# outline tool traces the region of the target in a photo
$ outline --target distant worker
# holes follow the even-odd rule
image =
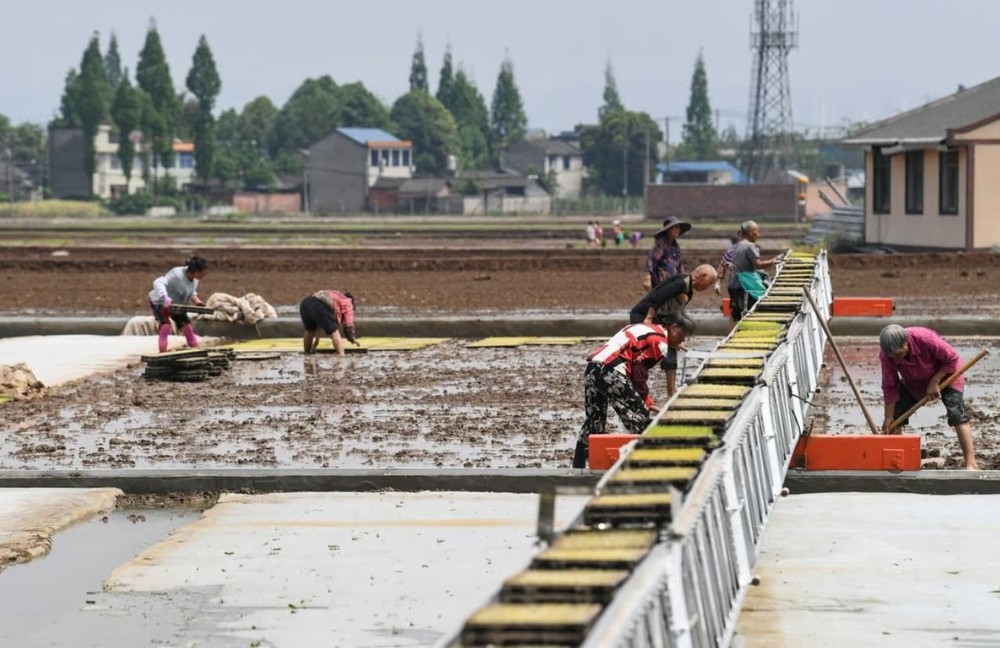
[[[644,280],[644,287],[648,290],[655,287],[670,277],[684,272],[680,246],[677,239],[691,229],[691,224],[672,216],[663,221],[663,226],[654,236],[654,244],[647,257],[646,266],[647,275]]]
[[[639,302],[630,311],[630,323],[663,324],[668,313],[683,311],[692,297],[695,291],[703,291],[711,287],[716,280],[716,270],[709,264],[701,264],[692,273],[675,275],[655,287]],[[678,366],[677,349],[672,347],[660,364],[665,372],[668,398],[676,394],[676,371]]]
[[[625,241],[625,234],[624,229],[621,224],[621,221],[617,219],[613,221],[613,225],[612,232],[615,245],[617,247],[621,246]]]
[[[606,434],[608,404],[612,406],[629,432],[640,434],[651,422],[650,412],[658,412],[647,386],[649,368],[660,362],[670,349],[680,346],[695,330],[695,323],[682,313],[671,313],[666,316],[664,324],[631,324],[622,329],[589,356],[584,378],[585,420],[578,437],[572,464],[574,468],[586,468],[590,434]]]
[[[595,247],[599,248],[604,246],[606,242],[603,237],[603,228],[601,225],[600,221],[594,221],[594,225]]]
[[[965,411],[963,394],[964,376],[959,377],[943,390],[940,382],[960,369],[961,363],[959,353],[935,331],[924,327],[904,327],[897,325],[888,325],[880,332],[879,341],[881,350],[879,356],[882,377],[881,382],[885,407],[883,433],[888,432],[889,425],[926,395],[932,399],[940,398],[945,406],[948,424],[955,428],[966,469],[978,470],[975,454],[969,416]],[[893,433],[900,433],[900,425]]]
[[[321,290],[305,298],[300,304],[299,313],[305,330],[303,338],[303,349],[306,354],[314,353],[319,343],[320,336],[317,329],[322,329],[331,339],[334,348],[338,356],[345,356],[343,338],[358,346],[356,331],[354,321],[355,297],[349,292],[342,293],[334,290]]]
[[[734,245],[731,258],[733,270],[733,274],[728,285],[732,318],[737,323],[767,290],[759,271],[766,267],[775,267],[780,257],[776,256],[769,259],[761,259],[759,249],[756,243],[760,235],[759,225],[752,219],[741,224],[740,233],[743,238]]]
[[[596,231],[594,221],[590,220],[587,224],[585,230],[585,235],[587,247],[591,248],[596,246]]]
[[[160,354],[167,350],[172,320],[183,334],[189,347],[196,348],[200,345],[186,312],[171,307],[175,305],[179,306],[184,304],[205,305],[197,294],[198,283],[206,276],[208,269],[208,261],[198,255],[190,257],[185,266],[174,267],[164,275],[154,280],[152,289],[148,295],[148,301],[159,328],[158,346]]]
[[[628,240],[630,245],[633,249],[637,249],[642,237],[642,232],[639,230],[632,230],[629,235]]]

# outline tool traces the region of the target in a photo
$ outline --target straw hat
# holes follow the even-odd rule
[[[664,235],[672,228],[676,226],[680,226],[680,235],[682,235],[692,228],[691,224],[685,221],[680,220],[677,216],[672,216],[663,221],[663,226],[653,237],[658,237]]]

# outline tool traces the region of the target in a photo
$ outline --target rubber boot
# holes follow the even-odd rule
[[[199,340],[194,332],[191,324],[186,324],[181,328],[187,342],[188,347],[193,348],[197,348],[199,345]]]
[[[581,469],[587,467],[588,446],[583,441],[577,441],[573,461],[572,467]]]
[[[161,325],[159,329],[158,347],[161,354],[167,351],[168,343],[168,337],[171,331],[171,325],[168,323]]]

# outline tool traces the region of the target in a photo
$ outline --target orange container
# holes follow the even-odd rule
[[[607,470],[619,459],[621,447],[634,440],[639,438],[639,435],[631,434],[594,434],[588,437],[588,460],[590,469],[597,470]]]
[[[817,471],[830,470],[849,470],[910,471],[921,470],[921,437],[917,435],[821,435],[813,434],[801,437],[792,455],[791,467]]]
[[[866,316],[873,317],[886,317],[891,316],[894,310],[894,300],[890,298],[862,297],[839,297],[834,299],[832,307],[832,317]]]

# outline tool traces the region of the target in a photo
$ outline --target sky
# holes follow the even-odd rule
[[[711,103],[721,128],[746,129],[752,55],[749,44],[753,0],[507,0],[501,4],[465,0],[360,0],[354,1],[175,0],[154,3],[141,0],[38,0],[6,4],[0,26],[0,111],[14,122],[44,123],[57,114],[66,72],[77,66],[93,31],[100,32],[104,52],[110,32],[115,31],[124,65],[134,71],[150,20],[156,20],[177,90],[182,89],[200,35],[208,37],[222,81],[217,109],[240,108],[255,97],[266,94],[279,108],[304,79],[329,74],[338,84],[360,81],[388,105],[407,90],[410,64],[418,36],[423,39],[432,92],[436,87],[443,54],[449,44],[456,64],[462,64],[489,102],[502,60],[510,57],[531,127],[554,133],[595,121],[603,90],[605,65],[610,60],[625,107],[649,113],[678,138],[689,96],[691,75],[700,51],[705,61]],[[794,3],[800,46],[788,56],[795,128],[813,133],[848,122],[878,120],[1000,75],[995,39],[1000,10],[998,0],[800,0]]]

